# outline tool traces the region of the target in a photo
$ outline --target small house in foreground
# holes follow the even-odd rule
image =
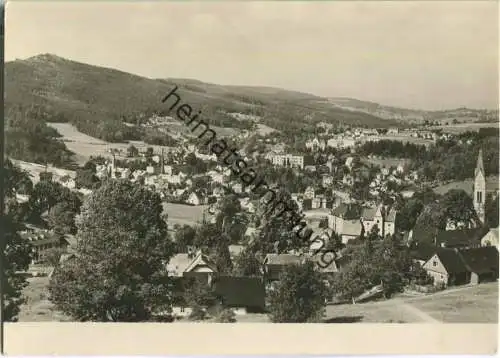
[[[496,228],[492,228],[481,240],[481,246],[493,246],[497,248],[498,250],[499,246],[499,229],[498,227]]]

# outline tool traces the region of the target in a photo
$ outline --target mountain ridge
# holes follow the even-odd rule
[[[177,82],[187,84],[216,86],[228,88],[237,88],[257,90],[272,90],[282,92],[287,92],[301,94],[307,96],[329,100],[336,102],[341,101],[357,102],[363,104],[388,108],[395,110],[414,112],[423,112],[428,113],[447,112],[461,110],[484,111],[494,111],[497,109],[487,108],[475,108],[464,106],[453,108],[439,109],[412,108],[380,103],[374,101],[344,96],[324,96],[302,91],[271,86],[253,86],[241,84],[237,85],[224,85],[192,78],[186,78],[170,77],[166,78],[150,77],[129,72],[115,68],[101,65],[95,65],[66,58],[53,53],[44,53],[32,56],[25,59],[17,59],[5,62],[8,63],[18,61],[51,61],[68,62],[83,65],[101,68],[136,77],[160,81]]]
[[[250,124],[235,120],[227,113],[234,112],[259,115],[262,119],[262,123],[272,128],[291,133],[300,132],[305,126],[312,127],[319,121],[325,121],[333,124],[375,127],[385,127],[398,125],[397,121],[387,120],[364,113],[339,109],[329,104],[327,99],[312,94],[271,87],[229,86],[208,83],[192,79],[153,79],[107,67],[92,65],[68,59],[49,53],[44,53],[24,59],[5,62],[6,112],[19,111],[23,108],[34,108],[39,118],[46,121],[59,122],[71,122],[83,133],[103,140],[116,141],[140,139],[138,134],[122,122],[136,123],[139,117],[149,117],[153,114],[165,114],[166,108],[160,101],[175,86],[179,87],[178,93],[183,101],[203,110],[215,126],[245,129],[251,128]]]

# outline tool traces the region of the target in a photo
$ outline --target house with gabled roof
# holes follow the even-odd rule
[[[453,249],[445,249],[441,248],[422,266],[433,279],[435,285],[441,284],[446,286],[456,284],[467,284],[467,270],[457,251]]]
[[[176,277],[192,276],[197,277],[208,277],[217,272],[216,265],[208,257],[199,250],[196,254],[184,253],[177,254],[172,257],[167,264],[166,267],[169,276]]]
[[[390,209],[386,210],[386,213],[384,219],[384,231],[385,235],[392,235],[395,233],[396,227],[396,220],[397,212],[395,208],[391,207]]]
[[[481,247],[459,250],[459,254],[464,262],[467,269],[470,274],[469,284],[477,284],[483,282],[494,281],[498,279],[499,263],[499,254],[496,247],[491,246],[489,247]]]
[[[340,235],[343,244],[347,244],[348,242],[357,238],[363,233],[363,227],[361,221],[357,219],[353,219],[355,220],[345,220],[340,230],[336,232]]]
[[[342,235],[342,233],[347,236],[352,236],[357,232],[357,237],[361,231],[361,224],[359,218],[362,210],[360,206],[356,204],[346,203],[342,203],[334,209],[333,208],[331,215],[328,216],[328,226],[336,232]],[[344,230],[344,226],[346,226],[346,230]]]
[[[217,304],[230,309],[237,315],[243,315],[247,313],[261,313],[265,312],[265,285],[262,277],[245,277],[222,275],[215,274],[205,287],[211,294],[212,298],[206,302],[201,306],[206,310]],[[185,294],[190,286],[197,283],[191,277],[173,277],[173,301],[172,314],[175,316],[188,316],[192,311]]]
[[[423,242],[415,242],[410,247],[410,256],[412,260],[422,266],[433,256],[434,256],[439,248],[431,244]]]
[[[191,192],[186,200],[186,203],[192,205],[197,206],[201,204],[202,202],[202,200],[199,195],[198,196],[195,192]]]

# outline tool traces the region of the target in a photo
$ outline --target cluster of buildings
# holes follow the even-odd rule
[[[352,203],[349,204],[343,203],[328,214],[328,227],[334,230],[341,237],[342,243],[347,244],[350,240],[358,238],[363,233],[366,235],[372,231],[376,226],[381,236],[392,235],[396,232],[396,219],[397,211],[392,207],[381,205],[364,207],[358,204]]]
[[[426,144],[430,144],[440,139],[443,140],[448,140],[452,138],[452,135],[444,133],[438,135],[438,134],[428,130],[412,129],[407,129],[401,130],[397,128],[389,128],[385,134],[376,129],[355,128],[350,130],[346,130],[341,133],[334,134],[333,136],[328,132],[320,134],[307,140],[305,144],[305,149],[309,151],[324,151],[328,148],[342,149],[353,148],[366,142],[384,140],[390,140],[396,137],[401,138],[419,138],[428,142],[422,142]]]
[[[319,176],[320,180],[316,185],[307,187],[303,193],[293,193],[292,198],[304,212],[306,221],[314,223],[311,227],[329,230],[339,235],[343,244],[348,244],[362,235],[367,235],[376,227],[382,236],[392,235],[398,232],[396,220],[398,213],[394,207],[373,203],[361,203],[351,200],[349,194],[337,190],[351,187],[359,177],[366,175],[357,165],[351,153],[343,162],[329,154],[325,165],[328,170]],[[431,243],[415,245],[414,257],[438,283],[449,285],[467,282],[479,282],[498,275],[498,229],[471,237],[471,232],[450,229],[439,233],[424,233],[412,230],[404,237],[409,246],[423,241]],[[226,194],[227,189],[240,194],[245,191],[240,182],[231,182],[231,170],[218,165],[201,175],[193,176],[174,170],[174,166],[166,165],[163,153],[152,157],[154,163],[143,170],[133,170],[117,167],[115,158],[96,168],[98,178],[126,178],[132,181],[140,181],[158,191],[166,200],[194,205],[208,204],[210,209]],[[285,254],[269,253],[262,261],[262,278],[245,278],[222,276],[218,274],[215,266],[205,254],[192,252],[176,254],[167,266],[167,270],[175,277],[205,276],[210,284],[219,284],[221,299],[243,313],[247,310],[258,310],[263,307],[267,283],[277,279],[279,271],[288,265],[317,259],[309,254],[289,253]],[[376,140],[381,137],[377,130],[365,129],[353,129],[331,138],[324,134],[308,140],[305,145],[307,151],[324,151],[328,148],[353,148],[361,140]],[[418,180],[417,172],[408,172],[404,165],[399,165],[394,168],[380,168],[369,184],[370,195],[376,199],[379,194],[388,190],[388,183],[392,182],[398,185],[411,184]],[[498,192],[498,182],[486,177],[480,152],[475,173],[475,182],[473,191],[474,207],[483,223],[486,194]],[[313,172],[320,166],[305,165],[305,155],[287,154],[284,145],[277,144],[274,149],[263,157],[274,165]],[[69,246],[67,238],[49,239],[46,234],[41,234],[35,240],[36,260],[43,260],[44,251],[56,247]],[[414,130],[401,132],[396,128],[387,130],[386,137],[406,135],[432,140],[438,139],[435,133]],[[182,149],[184,154],[191,153],[203,161],[218,161],[214,154],[201,154],[193,144]],[[330,274],[342,271],[348,260],[340,255],[324,272]],[[257,204],[247,197],[240,197],[242,209],[250,213],[254,212]],[[193,182],[198,176],[207,177],[205,188],[193,188]],[[339,182],[333,175],[340,166],[348,168]],[[60,180],[67,187],[74,188],[74,178],[67,176]],[[187,308],[181,301],[176,309],[178,314],[188,314]],[[236,258],[238,250],[232,244],[231,255]],[[492,263],[496,257],[496,270]]]

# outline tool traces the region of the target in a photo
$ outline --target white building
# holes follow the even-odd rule
[[[327,186],[329,186],[333,184],[333,177],[327,174],[326,174],[322,176],[322,185],[326,187]]]
[[[319,150],[324,151],[326,148],[326,142],[317,138],[313,138],[315,139],[309,140],[307,141],[305,145],[307,149],[312,150]]]
[[[313,199],[315,196],[315,189],[311,186],[310,186],[305,190],[304,194],[304,198],[307,199]]]
[[[186,201],[186,203],[197,206],[201,204],[201,201],[197,194],[193,192],[193,193],[190,194]]]
[[[299,156],[288,154],[284,154],[286,155],[276,155],[272,157],[272,162],[275,166],[276,165],[288,167],[297,167],[303,169],[304,165],[304,158],[303,156]]]
[[[396,210],[392,208],[385,208],[380,204],[377,208],[364,208],[361,215],[361,218],[365,232],[366,233],[370,232],[374,226],[378,227],[380,235],[393,235],[395,231]]]

